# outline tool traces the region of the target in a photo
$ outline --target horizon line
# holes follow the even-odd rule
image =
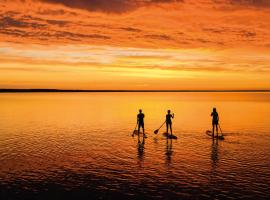
[[[110,93],[117,92],[124,92],[122,93],[129,92],[177,92],[270,92],[270,89],[200,89],[202,90],[196,89],[191,89],[171,90],[161,90],[157,89],[145,90],[135,89],[137,90],[132,90],[124,89],[126,90],[116,89],[68,89],[20,89],[8,89],[2,88],[4,89],[0,89],[0,93],[28,93],[37,92],[37,93],[48,92],[55,93],[60,92],[58,93],[65,92],[77,93],[81,92],[85,93],[89,92],[106,92]]]

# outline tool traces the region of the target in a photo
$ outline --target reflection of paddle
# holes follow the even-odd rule
[[[133,132],[132,137],[134,137],[134,135],[136,132],[136,130],[138,123],[137,123]]]
[[[156,134],[157,134],[162,127],[164,125],[166,121],[164,121],[164,122],[158,129],[153,132]]]

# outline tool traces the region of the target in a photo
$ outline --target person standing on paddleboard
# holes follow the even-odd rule
[[[218,130],[219,118],[218,113],[216,109],[217,108],[213,108],[213,110],[211,114],[212,118],[212,137],[214,137],[215,127],[216,129],[216,133],[218,138]]]
[[[141,109],[140,108],[139,113],[137,116],[138,130],[138,136],[140,133],[140,129],[141,127],[143,131],[143,135],[145,138],[144,123],[144,119],[145,115],[143,114]]]
[[[174,114],[169,114],[172,112],[169,110],[167,111],[166,120],[166,129],[167,135],[168,133],[169,135],[168,130],[170,127],[171,136],[172,134],[172,119],[174,118]]]

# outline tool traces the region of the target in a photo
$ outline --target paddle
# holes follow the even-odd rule
[[[158,129],[153,132],[156,134],[157,134],[162,127],[164,125],[166,121],[164,121],[164,122]]]
[[[136,125],[132,135],[133,138],[135,133],[136,133],[136,129],[138,124],[137,122]]]
[[[221,136],[223,137],[223,133],[219,124],[218,125],[221,132]]]

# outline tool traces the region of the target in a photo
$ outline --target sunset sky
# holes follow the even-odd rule
[[[47,88],[70,89],[270,89],[270,0],[75,0],[0,0],[0,88]]]

